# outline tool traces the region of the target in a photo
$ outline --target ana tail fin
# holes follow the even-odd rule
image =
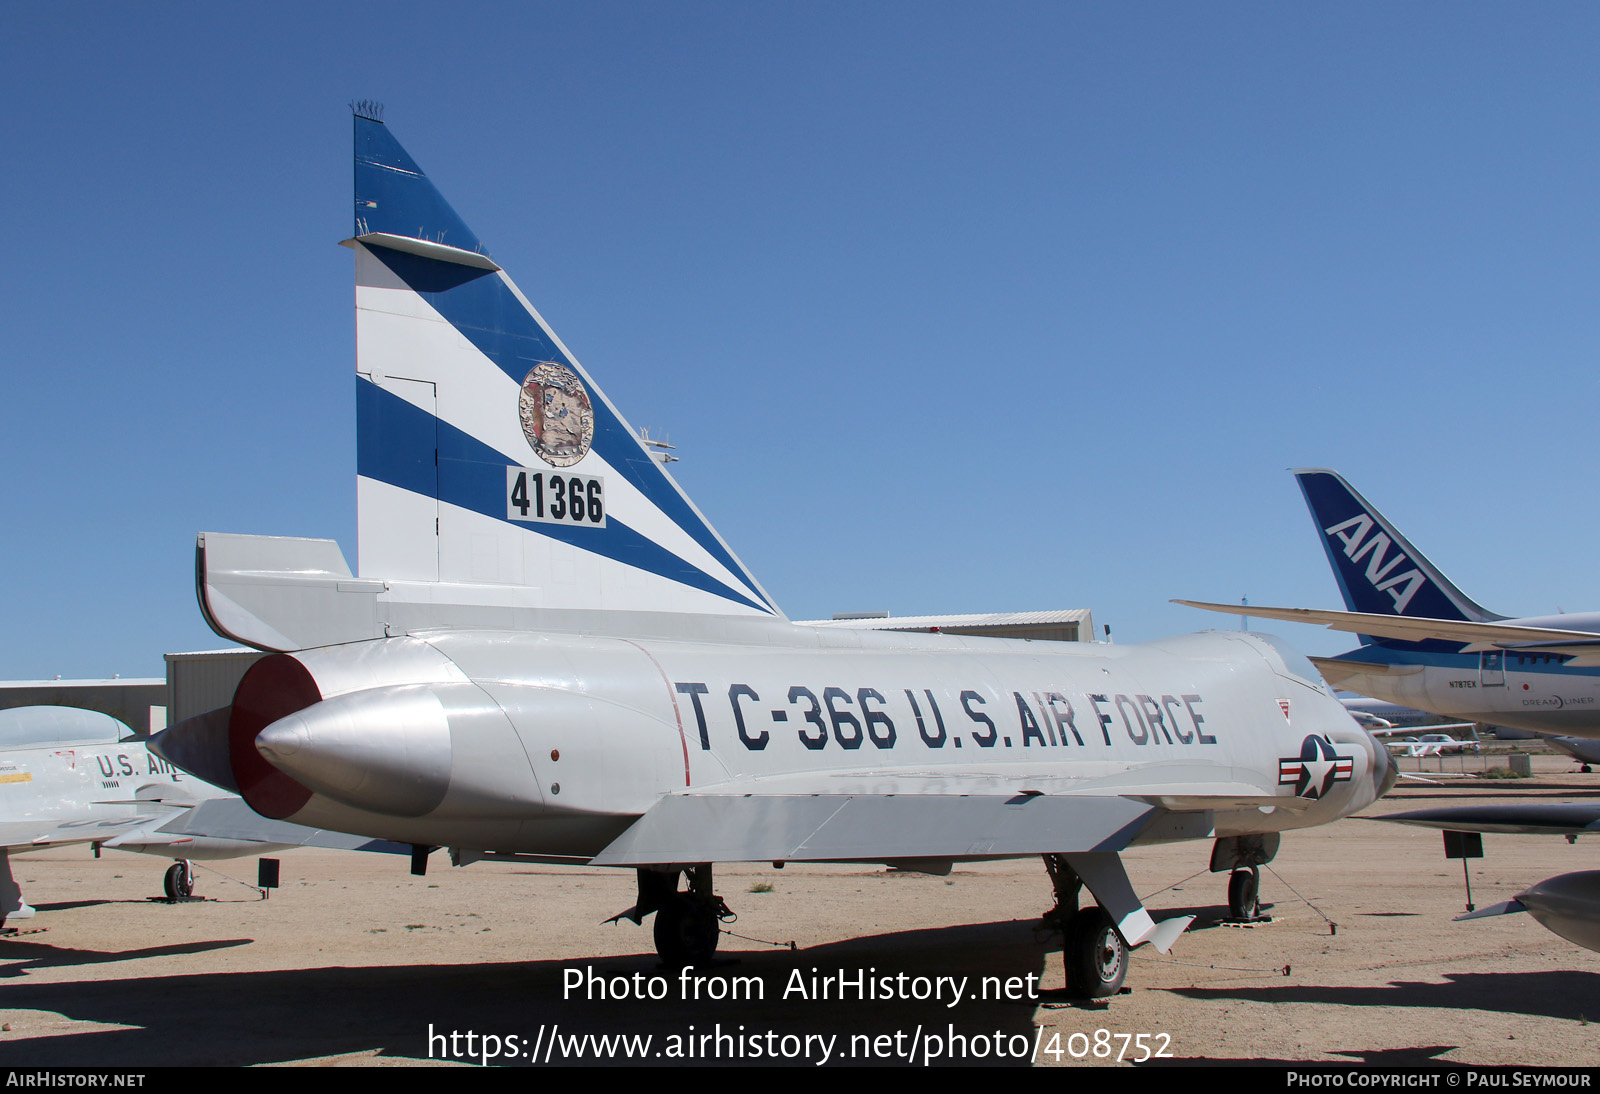
[[[451,583],[520,588],[514,599],[537,607],[782,616],[779,610],[560,341],[381,121],[358,112],[355,118],[355,235],[345,243],[357,253],[358,574],[390,582]]]
[[[1299,469],[1294,471],[1348,610],[1355,612],[1449,620],[1483,622],[1506,618],[1486,611],[1454,585],[1336,472],[1326,469]]]

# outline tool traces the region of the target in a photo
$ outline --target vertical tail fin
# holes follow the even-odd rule
[[[356,252],[359,575],[391,581],[520,586],[519,600],[545,607],[778,615],[782,613],[647,449],[632,429],[380,120],[358,111],[355,120],[355,234],[344,243]]]
[[[1390,523],[1337,473],[1327,469],[1298,469],[1294,472],[1349,611],[1463,621],[1490,621],[1506,618],[1489,612],[1469,598],[1406,540]]]

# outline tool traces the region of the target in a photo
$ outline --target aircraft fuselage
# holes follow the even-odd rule
[[[1418,648],[1414,644],[1375,643],[1333,658],[1349,667],[1338,669],[1334,683],[1391,702],[1419,708],[1447,717],[1543,732],[1583,737],[1600,737],[1600,667],[1570,665],[1562,655],[1541,651],[1520,652],[1514,649],[1467,652]],[[1506,620],[1510,624],[1600,631],[1600,615],[1587,613],[1542,619]],[[1361,664],[1382,664],[1381,671],[1360,672]]]
[[[240,685],[229,732],[233,773],[247,802],[268,816],[404,842],[588,860],[666,794],[863,795],[1051,794],[1170,798],[1208,794],[1263,799],[1235,810],[1208,809],[1213,833],[1266,832],[1324,823],[1373,801],[1387,766],[1381,751],[1329,694],[1289,670],[1274,646],[1254,636],[1209,633],[1142,645],[1116,646],[835,631],[775,623],[768,642],[733,644],[514,632],[447,632],[369,642],[355,665],[347,648],[279,655],[262,662]],[[1309,735],[1321,736],[1346,764],[1305,798],[1282,774]]]
[[[52,843],[106,840],[170,811],[154,799],[178,796],[190,801],[214,796],[219,792],[149,751],[142,742],[129,741],[112,744],[60,744],[34,749],[13,749],[0,752],[0,812],[8,826],[28,827],[33,833],[27,840],[9,843],[13,851]]]

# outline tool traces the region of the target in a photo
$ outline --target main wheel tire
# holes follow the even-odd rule
[[[165,872],[164,889],[168,900],[188,899],[192,894],[193,886],[193,875],[186,862],[177,862]]]
[[[1064,956],[1067,986],[1074,994],[1090,999],[1110,997],[1121,988],[1127,972],[1129,951],[1107,912],[1097,906],[1079,911],[1072,919],[1065,933]]]
[[[655,913],[654,938],[658,954],[667,964],[676,967],[708,965],[715,954],[720,938],[719,920],[712,908],[684,893],[679,893]]]
[[[1259,891],[1259,875],[1254,868],[1234,870],[1231,875],[1228,890],[1230,918],[1238,920],[1249,920],[1257,918],[1260,914]]]

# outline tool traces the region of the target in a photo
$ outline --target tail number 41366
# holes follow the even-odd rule
[[[565,475],[523,467],[507,466],[508,519],[517,522],[534,522],[601,527],[605,525],[603,479],[595,476]]]

